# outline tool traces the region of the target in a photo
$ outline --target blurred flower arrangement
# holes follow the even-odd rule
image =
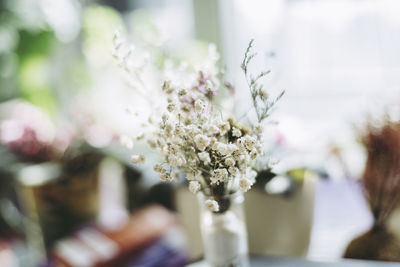
[[[233,92],[233,87],[224,81],[223,71],[218,68],[218,55],[212,47],[212,57],[206,69],[198,70],[189,67],[183,68],[181,62],[179,71],[174,75],[175,79],[163,79],[161,88],[158,92],[166,100],[158,107],[154,107],[154,112],[148,119],[147,127],[149,131],[138,136],[136,140],[146,139],[148,145],[158,153],[163,159],[162,163],[154,165],[154,170],[159,174],[161,181],[177,181],[182,171],[189,183],[189,190],[194,193],[203,192],[207,197],[206,204],[210,210],[216,213],[224,213],[229,207],[222,200],[225,196],[240,190],[244,192],[248,191],[254,183],[257,174],[255,170],[256,162],[265,156],[263,152],[262,140],[263,123],[270,114],[271,109],[283,94],[272,101],[267,92],[258,81],[269,73],[265,71],[254,77],[249,73],[248,67],[255,54],[251,53],[253,41],[251,41],[246,51],[241,67],[245,75],[250,90],[253,106],[258,119],[256,123],[244,126],[232,117],[230,111],[223,108],[223,104],[219,96],[224,92]],[[123,41],[119,33],[116,33],[113,42],[113,54],[122,68],[138,83],[144,85],[139,72],[133,66],[132,47]],[[144,163],[145,159],[144,155],[132,155],[132,163]],[[124,136],[120,140],[130,149],[134,144],[132,140]],[[181,77],[185,77],[184,84]]]
[[[376,124],[370,121],[361,135],[361,140],[367,152],[367,160],[362,180],[365,192],[365,196],[373,216],[374,222],[370,230],[353,240],[349,245],[345,253],[345,257],[352,258],[392,261],[400,261],[400,243],[396,237],[388,230],[388,219],[395,209],[399,206],[400,202],[400,123],[393,121],[386,117],[381,125],[376,126]]]
[[[11,153],[18,157],[19,161],[37,163],[56,160],[60,159],[67,148],[71,143],[73,139],[73,133],[65,128],[57,132],[55,126],[47,114],[40,109],[30,104],[23,102],[13,102],[4,104],[2,108],[7,110],[9,115],[1,121],[0,128],[0,143]]]

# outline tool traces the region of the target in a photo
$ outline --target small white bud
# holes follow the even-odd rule
[[[205,201],[205,204],[208,209],[213,212],[217,212],[219,211],[219,207],[218,203],[214,200],[211,200],[209,199]]]
[[[192,181],[190,182],[189,183],[189,187],[190,193],[191,191],[194,195],[195,194],[200,191],[201,187],[200,183],[197,181]]]
[[[145,157],[142,155],[132,155],[131,157],[131,161],[134,163],[144,163],[145,161]]]

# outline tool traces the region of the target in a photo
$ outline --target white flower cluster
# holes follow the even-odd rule
[[[147,142],[161,154],[164,160],[162,165],[157,165],[153,168],[159,175],[162,181],[177,181],[177,171],[183,171],[189,183],[189,190],[194,193],[201,191],[211,195],[214,187],[223,186],[225,193],[233,192],[239,189],[245,192],[255,183],[255,172],[250,170],[255,159],[262,154],[261,142],[257,138],[257,134],[235,124],[232,119],[224,120],[215,108],[208,96],[196,88],[174,89],[167,81],[163,86],[163,90],[168,97],[168,103],[165,111],[155,126],[156,131]],[[131,159],[135,162],[141,162],[145,159],[135,156]],[[217,210],[214,201],[208,205],[212,210]]]
[[[174,80],[164,82],[161,88],[166,100],[165,105],[161,110],[157,109],[158,117],[154,113],[148,120],[149,128],[155,131],[141,136],[135,140],[145,139],[151,148],[156,150],[163,157],[163,163],[154,166],[154,171],[158,173],[162,181],[177,181],[180,173],[184,174],[189,183],[189,190],[195,194],[201,191],[209,196],[230,194],[239,190],[248,191],[254,183],[256,174],[252,169],[255,162],[263,153],[260,137],[262,133],[262,127],[257,125],[248,129],[239,125],[232,119],[226,119],[223,114],[214,103],[214,97],[223,86],[229,88],[220,78],[216,63],[214,68],[209,68],[194,74],[192,82],[184,85]],[[130,56],[132,49],[122,49],[121,39],[118,33],[114,39],[114,46],[113,55],[121,64],[124,68],[128,68],[127,60]],[[206,201],[206,206],[211,210],[217,212],[219,208],[217,201],[210,199]],[[129,148],[133,148],[133,143],[128,137],[121,137],[121,144]],[[135,163],[143,163],[146,159],[141,155],[135,155],[130,159]],[[263,99],[268,98],[268,94],[265,90],[259,93]],[[210,53],[215,55],[212,60],[214,64],[219,57],[214,53]]]

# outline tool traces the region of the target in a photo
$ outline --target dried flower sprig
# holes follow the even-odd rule
[[[252,60],[258,53],[250,53],[253,45],[254,39],[252,39],[249,44],[245,52],[245,55],[241,65],[241,69],[243,70],[250,92],[252,99],[253,105],[258,119],[258,123],[262,123],[265,119],[269,117],[272,109],[279,100],[284,95],[285,91],[282,91],[275,99],[271,100],[269,95],[267,91],[261,83],[260,85],[260,79],[270,74],[271,70],[261,72],[255,77],[249,73],[249,65]]]
[[[367,126],[365,131],[362,135],[361,140],[367,151],[367,161],[363,176],[363,181],[366,197],[369,203],[370,208],[373,215],[375,227],[384,227],[387,220],[394,210],[400,204],[400,123],[391,121],[387,117],[382,126],[376,127],[370,122]]]

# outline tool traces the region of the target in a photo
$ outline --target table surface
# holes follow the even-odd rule
[[[365,261],[359,260],[343,259],[339,261],[335,262],[322,262],[312,261],[304,259],[286,258],[277,258],[251,257],[250,267],[260,267],[264,266],[271,267],[329,267],[392,267],[396,266],[399,267],[400,263],[379,262],[375,261]],[[207,267],[204,261],[198,262],[188,265],[187,267]]]

